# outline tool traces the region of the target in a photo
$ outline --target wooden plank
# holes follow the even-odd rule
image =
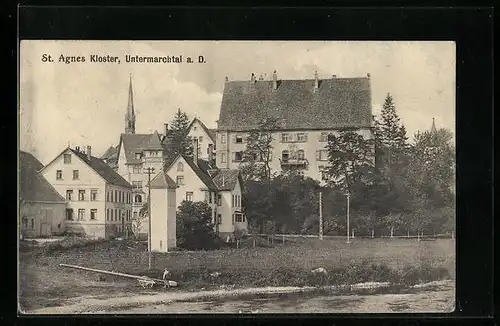
[[[149,280],[153,281],[157,283],[164,284],[164,282],[168,282],[169,286],[177,286],[177,282],[169,280],[163,280],[152,278],[145,276],[141,276],[123,273],[117,272],[113,272],[102,270],[84,267],[82,266],[66,264],[60,264],[60,266],[65,267],[83,270],[98,273],[117,276],[135,279],[142,280]]]

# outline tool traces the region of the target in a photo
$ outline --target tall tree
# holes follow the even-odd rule
[[[398,173],[398,169],[406,163],[408,151],[408,138],[406,134],[406,129],[397,113],[396,107],[392,96],[388,93],[384,102],[381,113],[380,119],[376,121],[375,128],[375,135],[377,154],[377,165],[383,174],[389,181],[393,175]]]
[[[355,132],[349,131],[342,131],[338,136],[331,134],[328,138],[328,156],[330,165],[327,172],[330,177],[330,184],[345,191],[352,193],[359,182],[364,183],[370,183],[373,177],[374,159],[374,142],[370,139],[366,139],[361,135]]]
[[[258,128],[251,131],[250,132],[246,139],[246,148],[243,154],[242,161],[240,164],[240,168],[245,179],[248,180],[267,180],[271,179],[272,175],[271,169],[272,155],[273,148],[272,143],[274,139],[273,133],[277,128],[277,120],[273,118],[267,118],[262,120]]]
[[[188,136],[190,121],[188,118],[186,113],[179,108],[170,124],[169,123],[170,128],[167,137],[166,142],[168,150],[168,156],[167,163],[176,157],[180,154],[190,157],[193,155],[193,148],[191,140],[191,137]]]

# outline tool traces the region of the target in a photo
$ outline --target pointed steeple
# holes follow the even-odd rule
[[[127,112],[125,118],[125,133],[128,134],[135,134],[135,116],[133,100],[133,93],[131,75],[130,73],[129,82],[128,103],[127,108]]]
[[[437,132],[437,130],[435,124],[435,120],[433,117],[432,121],[431,132],[432,134],[436,134]]]

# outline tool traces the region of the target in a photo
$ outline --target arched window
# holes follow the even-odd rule
[[[285,162],[289,160],[289,151],[287,150],[283,150],[282,153],[282,161],[286,161]]]
[[[179,172],[183,172],[183,163],[181,162],[180,161],[177,165],[177,171]]]
[[[304,160],[305,158],[305,154],[304,150],[298,150],[297,153],[297,159],[300,160]]]
[[[141,203],[142,202],[142,198],[141,195],[136,195],[135,198],[135,202],[137,203]]]

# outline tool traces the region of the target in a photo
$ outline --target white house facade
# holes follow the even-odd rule
[[[88,145],[86,153],[78,147],[74,149],[68,147],[40,171],[44,177],[67,202],[65,216],[65,228],[67,232],[87,235],[96,238],[104,238],[129,235],[132,216],[132,200],[131,185],[102,160],[91,155],[91,147]]]

